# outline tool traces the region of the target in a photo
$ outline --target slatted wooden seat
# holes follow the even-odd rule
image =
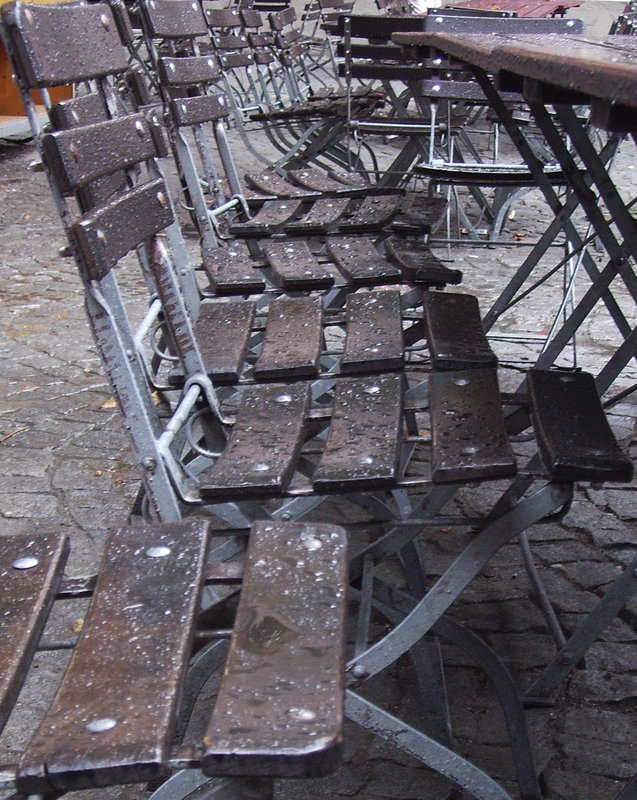
[[[89,610],[65,674],[48,711],[16,765],[4,771],[22,795],[50,794],[165,778],[182,762],[175,734],[206,576],[220,566],[209,560],[210,524],[200,522],[115,529],[107,538],[96,580],[62,580],[68,549],[67,537],[56,534],[4,537],[0,545],[0,566],[4,584],[0,655],[4,663],[0,705],[3,725],[14,704],[56,594],[68,598],[94,584]],[[213,776],[299,777],[326,774],[338,766],[341,745],[346,544],[344,532],[336,526],[264,522],[253,526],[244,567],[242,590],[224,675],[215,704],[208,709],[208,727],[198,744],[190,747],[189,765]],[[311,595],[332,598],[329,604],[319,602],[312,616],[305,613]],[[313,647],[311,665],[301,654]],[[304,570],[290,569],[290,564],[303,561]],[[319,576],[308,583],[308,571]]]

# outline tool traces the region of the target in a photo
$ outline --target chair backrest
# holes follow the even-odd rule
[[[145,488],[164,519],[177,519],[181,516],[172,485],[183,480],[183,473],[170,454],[176,430],[168,438],[163,456],[159,455],[159,441],[167,426],[158,413],[154,391],[167,388],[166,371],[178,361],[186,378],[197,379],[197,391],[186,401],[192,406],[203,393],[214,408],[218,407],[215,392],[205,372],[191,326],[199,310],[200,297],[158,160],[165,152],[156,114],[133,113],[123,102],[118,87],[128,59],[118,37],[109,8],[103,5],[29,5],[17,3],[3,7],[3,34],[27,108],[35,121],[34,134],[84,287],[87,312],[96,343],[130,432],[136,459],[153,464]],[[44,96],[52,121],[75,123],[72,128],[41,132],[28,90],[82,80],[85,93],[55,108]],[[115,267],[130,270],[136,264],[151,297],[148,308],[131,307],[131,299],[121,287]],[[83,42],[82,54],[71,58],[76,49],[59,46],[70,39]],[[132,313],[143,317],[139,325],[132,321]],[[82,126],[82,119],[103,119]]]

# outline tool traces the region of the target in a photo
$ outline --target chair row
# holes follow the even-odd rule
[[[250,535],[251,548],[274,548],[262,531],[281,522],[298,522],[332,499],[365,512],[382,525],[382,534],[350,555],[349,578],[359,599],[356,639],[345,675],[345,713],[480,797],[507,797],[492,779],[453,751],[437,648],[423,646],[432,632],[468,649],[496,684],[512,732],[512,751],[523,796],[541,797],[523,718],[522,704],[502,663],[444,613],[500,547],[533,524],[566,511],[576,482],[631,480],[632,463],[620,450],[607,423],[591,376],[576,372],[532,371],[526,376],[526,392],[514,396],[500,394],[496,359],[482,331],[478,306],[473,296],[431,289],[442,281],[395,269],[393,278],[355,279],[370,263],[360,254],[369,243],[379,257],[375,237],[275,235],[261,244],[261,233],[248,235],[241,221],[247,252],[254,236],[260,251],[257,260],[242,255],[230,225],[228,247],[213,249],[221,276],[235,258],[247,280],[232,297],[222,297],[221,280],[211,290],[190,263],[158,157],[165,153],[156,106],[147,112],[131,108],[121,88],[127,85],[128,51],[120,43],[109,7],[103,5],[26,6],[22,2],[3,6],[3,36],[32,118],[45,167],[84,289],[89,325],[114,390],[143,483],[137,511],[149,519],[175,523],[195,511],[245,531],[255,522],[266,522]],[[432,526],[467,525],[446,510],[454,495],[468,485],[484,488],[481,512],[473,521],[477,535],[433,586],[428,586],[418,536]],[[411,652],[423,689],[429,729],[417,732],[365,697],[364,685],[402,655]],[[293,612],[275,607],[265,613],[248,593],[250,635],[239,622],[236,634],[249,652],[270,656],[269,641],[303,641],[305,660],[314,652],[298,622],[285,622]],[[290,742],[246,723],[231,727],[233,753],[252,742],[262,759],[251,771],[264,776],[295,775],[294,767],[283,767]],[[281,264],[299,268],[301,246],[310,252],[319,238],[318,266],[338,250],[355,252],[349,279],[314,281],[315,268],[302,263],[301,278],[290,279]],[[113,770],[103,759],[89,769],[98,785],[141,779],[180,765],[199,767],[198,758],[161,757],[161,766]],[[406,568],[407,592],[389,603],[392,589],[375,568],[398,554]],[[59,770],[45,758],[47,775],[62,774],[54,779],[54,790],[72,790],[83,744],[63,752],[74,763]],[[407,220],[406,248],[413,252],[417,269],[428,269],[421,231]],[[56,83],[84,83],[73,101],[51,105],[45,90]],[[40,131],[31,104],[30,89],[44,91],[51,129]],[[323,602],[312,593],[292,598],[313,615],[340,588],[324,586]],[[303,534],[301,547],[331,556],[333,536]],[[138,738],[108,741],[109,759],[125,763]],[[376,639],[369,624],[374,605],[390,622],[390,633]],[[241,676],[252,671],[243,661],[227,669],[239,681],[228,694],[252,691]],[[147,286],[147,313],[132,307],[129,284]],[[187,115],[207,94],[170,98]],[[304,563],[299,588],[312,583],[322,567]],[[299,722],[315,720],[314,711],[294,699]],[[333,681],[325,701],[333,712],[342,697]],[[591,616],[598,626],[610,613],[603,600]],[[282,598],[290,596],[275,570],[270,580]],[[532,417],[539,456],[526,447]],[[211,755],[210,774],[221,774],[223,758]],[[227,740],[215,728],[205,746]],[[281,555],[282,563],[299,564],[298,555]],[[178,52],[167,56],[177,72]],[[226,716],[244,718],[234,705]],[[83,650],[74,661],[81,663],[91,655]],[[145,586],[143,567],[133,570]]]

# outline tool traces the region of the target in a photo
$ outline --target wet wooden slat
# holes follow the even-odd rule
[[[527,375],[533,421],[543,462],[553,480],[582,480],[627,482],[631,480],[633,470],[632,461],[621,450],[609,425],[597,393],[594,379],[590,374],[541,370],[530,370]]]
[[[462,279],[462,273],[458,270],[449,269],[433,254],[427,245],[422,242],[405,240],[392,236],[384,241],[386,254],[401,270],[405,278],[409,281],[435,287],[443,287],[448,284],[459,284]]]
[[[292,234],[317,234],[326,233],[335,227],[338,221],[346,211],[350,201],[346,198],[327,197],[316,200],[308,212],[300,218],[283,226],[286,232]]]
[[[226,118],[229,114],[229,108],[223,95],[201,95],[203,96],[181,98],[170,102],[171,115],[178,127],[201,124]]]
[[[476,367],[497,367],[497,358],[491,349],[482,326],[477,298],[471,295],[448,292],[427,292],[423,299],[425,330],[434,368],[441,370],[458,370]]]
[[[346,531],[330,525],[262,521],[252,525],[241,595],[227,662],[214,710],[204,740],[203,772],[213,775],[255,774],[276,777],[316,777],[333,771],[340,763],[343,717],[345,587],[347,583]]]
[[[195,326],[195,336],[198,343],[207,374],[219,381],[231,381],[239,378],[244,364],[255,311],[255,304],[244,300],[238,301],[201,303]]]
[[[404,355],[400,293],[397,289],[359,294],[349,294],[346,305],[347,323],[345,347],[340,363],[342,371],[351,373],[372,370],[382,371],[399,368],[404,365]]]
[[[295,461],[302,444],[305,420],[309,406],[309,386],[305,384],[282,385],[276,384],[248,387],[243,394],[235,425],[230,439],[222,456],[213,466],[200,475],[200,491],[203,499],[225,498],[245,498],[250,494],[261,496],[278,493],[285,490],[293,474]]]
[[[33,536],[4,536],[0,538],[0,577],[2,588],[0,596],[0,710],[0,731],[4,728],[26,675],[32,657],[43,629],[60,582],[68,554],[68,541],[66,536],[58,534],[38,534]]]
[[[157,68],[160,81],[164,86],[176,86],[210,82],[218,79],[220,75],[220,68],[216,59],[212,54],[203,56],[173,57],[163,57],[158,60]]]
[[[285,377],[312,377],[316,375],[322,342],[322,306],[320,298],[299,297],[295,298],[280,297],[270,303],[263,345],[254,369],[254,374],[257,379],[279,379]]]
[[[146,18],[149,35],[158,39],[176,39],[207,35],[208,31],[205,19],[200,6],[196,4],[182,3],[174,3],[169,0],[153,0],[153,3],[145,3],[140,6],[142,12]]]
[[[42,143],[45,158],[61,191],[67,193],[74,191],[101,177],[158,155],[155,136],[150,122],[141,113],[124,118],[116,119],[57,132],[43,136]],[[115,140],[117,147],[112,147]]]
[[[353,287],[374,286],[386,283],[393,283],[401,279],[402,272],[377,251],[372,240],[368,238],[360,237],[355,238],[327,238],[326,245],[327,252]]]
[[[402,423],[402,405],[403,377],[399,375],[379,375],[363,378],[355,378],[339,381],[335,388],[334,405],[326,446],[318,467],[313,476],[313,486],[318,491],[340,491],[388,486],[395,482],[397,475]]]
[[[83,258],[91,278],[100,278],[110,270],[121,258],[144,240],[168,227],[173,221],[173,215],[168,199],[168,192],[163,181],[159,179],[132,189],[128,192],[84,215],[70,230],[72,236]]]
[[[182,683],[192,644],[203,579],[208,539],[208,523],[194,522],[118,529],[107,540],[91,605],[62,683],[47,714],[22,757],[17,774],[17,788],[26,794],[49,793],[56,789],[86,788],[153,779],[164,774],[173,738]]]
[[[432,479],[438,483],[458,481],[495,479],[515,475],[516,463],[508,439],[503,416],[496,373],[495,369],[475,369],[452,372],[434,372],[429,377],[432,435]]]
[[[245,180],[250,186],[268,194],[279,197],[291,197],[300,196],[304,197],[308,195],[307,190],[290,182],[273,170],[265,170],[260,173],[246,173]]]
[[[238,236],[266,236],[273,233],[299,213],[302,203],[298,200],[273,200],[265,202],[259,211],[248,221],[231,224],[231,233]]]
[[[306,242],[286,240],[282,242],[267,241],[263,243],[262,248],[267,260],[273,271],[277,283],[287,289],[292,290],[327,288],[334,283],[334,278],[326,268],[318,262],[311,252]]]
[[[402,200],[397,214],[391,222],[392,231],[406,235],[421,235],[425,233],[429,233],[443,221],[448,202],[445,197],[432,197],[420,195],[409,194]]]
[[[19,66],[19,72],[30,88],[43,87],[75,83],[111,73],[124,72],[128,67],[127,50],[122,46],[112,12],[105,4],[85,5],[81,4],[45,5],[19,3],[3,5],[2,18],[10,48]],[[67,41],[81,42],[81,47],[67,47]]]
[[[260,275],[245,244],[238,242],[234,242],[229,248],[202,249],[203,266],[217,295],[222,296],[229,296],[243,294],[259,293],[263,291],[266,285],[262,275]]]
[[[335,179],[319,168],[310,167],[306,167],[301,169],[290,170],[289,175],[292,180],[300,185],[309,189],[323,193],[339,193],[346,192],[350,194],[354,192],[364,192],[365,186],[358,187],[343,183]]]
[[[401,199],[399,195],[368,195],[356,210],[350,213],[340,222],[339,226],[342,231],[363,231],[382,227],[390,222],[399,207]]]

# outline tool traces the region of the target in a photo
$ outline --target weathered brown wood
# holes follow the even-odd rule
[[[267,241],[262,244],[262,248],[267,260],[273,271],[276,283],[290,290],[296,290],[326,288],[334,284],[334,279],[330,272],[316,260],[305,241]]]
[[[401,271],[392,264],[376,250],[372,239],[363,237],[349,238],[335,238],[327,238],[326,247],[328,253],[334,261],[339,270],[354,287],[375,286],[387,283],[394,283],[402,277]]]
[[[236,241],[228,248],[202,249],[203,266],[217,295],[222,296],[257,293],[262,292],[266,285],[263,276],[259,273],[245,244]]]
[[[67,536],[59,534],[0,536],[0,578],[2,589],[0,596],[0,715],[0,731],[4,728],[24,680],[61,580],[69,549]]]
[[[318,168],[310,167],[305,167],[300,169],[290,170],[288,174],[293,181],[306,188],[315,191],[323,193],[341,193],[346,192],[350,194],[357,191],[364,192],[364,187],[357,187],[343,183],[333,178],[322,170]]]
[[[462,279],[462,273],[458,270],[449,269],[433,254],[427,245],[421,242],[391,236],[384,241],[385,250],[389,259],[399,266],[405,278],[414,283],[420,283],[434,287],[443,287],[448,284],[459,284]]]
[[[281,197],[308,196],[308,190],[294,184],[287,180],[272,169],[257,173],[245,173],[245,181],[252,187],[271,195]]]
[[[238,379],[244,366],[255,310],[255,304],[244,300],[225,302],[206,302],[201,304],[195,326],[195,334],[207,374],[217,381],[233,381]]]
[[[320,298],[300,297],[292,298],[280,297],[270,303],[265,334],[261,351],[254,368],[255,378],[267,380],[288,377],[314,377],[317,373],[322,341],[322,304]]]
[[[596,389],[594,378],[589,373],[540,370],[530,370],[527,375],[533,422],[544,466],[553,480],[581,480],[629,482],[632,478],[633,467],[631,459],[622,452],[608,423]]]
[[[266,236],[273,233],[298,214],[302,205],[300,200],[272,200],[266,201],[256,214],[250,220],[243,222],[236,222],[231,225],[231,231],[234,235],[243,236]]]
[[[428,344],[434,368],[441,370],[459,370],[477,367],[497,367],[497,358],[491,349],[481,323],[480,312],[477,299],[472,295],[447,292],[427,292],[423,299],[425,326]]]
[[[220,75],[220,68],[215,56],[210,54],[203,56],[173,57],[163,57],[158,59],[157,66],[160,83],[164,86],[177,86],[211,82],[217,80]]]
[[[227,28],[240,27],[242,23],[238,9],[232,8],[226,8],[218,9],[206,8],[204,12],[208,23],[211,28]]]
[[[83,260],[89,271],[89,277],[97,279],[106,274],[121,258],[146,239],[168,227],[174,220],[168,197],[168,191],[163,181],[159,179],[132,189],[128,192],[86,214],[70,228],[70,233],[83,256]]]
[[[101,177],[158,155],[152,123],[141,114],[125,117],[44,135],[42,141],[44,157],[62,193],[70,193]],[[118,145],[113,148],[113,141]]]
[[[201,8],[198,4],[178,3],[173,3],[169,0],[154,0],[153,4],[147,3],[140,6],[140,10],[146,17],[149,35],[155,38],[176,39],[208,35],[208,29]]]
[[[504,421],[495,369],[475,369],[453,372],[434,372],[429,377],[432,436],[432,479],[437,483],[505,478],[516,474],[516,463],[508,439]]]
[[[347,583],[346,533],[340,528],[323,524],[287,524],[265,521],[254,524],[250,536],[242,589],[229,655],[213,713],[204,740],[203,771],[212,775],[256,774],[261,776],[314,777],[333,771],[339,764],[342,739],[343,705],[345,588]]]
[[[223,95],[204,95],[196,97],[187,97],[171,101],[169,105],[175,124],[179,127],[195,125],[227,118],[230,110]]]
[[[317,234],[326,233],[334,228],[339,220],[345,212],[350,202],[348,198],[328,197],[315,200],[307,214],[296,220],[285,224],[284,228],[287,233],[294,234]]]
[[[109,8],[104,5],[77,5],[70,14],[68,4],[61,6],[18,3],[3,5],[2,10],[2,20],[13,56],[19,63],[19,72],[30,88],[44,87],[75,83],[111,73],[123,72],[128,66],[126,49],[121,44],[115,22]],[[82,47],[72,48],[64,46],[69,39],[82,43]]]
[[[402,411],[403,375],[378,375],[369,377],[346,379],[338,382],[334,395],[334,404],[329,431],[324,453],[313,476],[313,486],[318,491],[343,491],[392,485],[396,481],[402,428]]]
[[[350,294],[347,298],[346,310],[347,320],[345,347],[340,363],[342,371],[349,373],[398,369],[404,365],[404,355],[400,291],[396,289],[358,294]]]
[[[176,715],[185,670],[190,653],[203,582],[209,523],[191,522],[187,523],[124,528],[113,531],[106,543],[95,591],[84,625],[61,685],[46,716],[21,759],[17,775],[17,788],[26,794],[49,793],[59,789],[87,788],[156,778],[164,774],[174,734]]]
[[[399,195],[368,195],[356,209],[348,213],[339,224],[340,230],[354,232],[380,228],[389,223],[399,207],[401,199]]]
[[[285,491],[294,472],[294,464],[303,440],[305,421],[309,405],[309,386],[305,384],[270,384],[262,386],[248,387],[243,394],[240,407],[231,437],[220,459],[200,476],[200,495],[206,499],[225,498],[245,498],[250,495],[261,496]]]

